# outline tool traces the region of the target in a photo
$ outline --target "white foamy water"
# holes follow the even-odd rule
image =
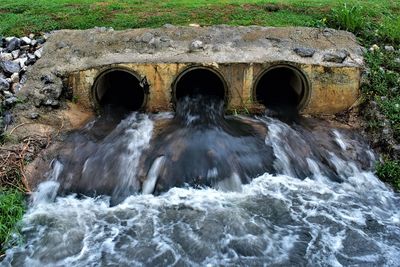
[[[8,250],[2,266],[232,266],[400,266],[400,196],[375,177],[374,173],[362,168],[343,154],[338,154],[325,147],[319,155],[299,133],[280,121],[261,118],[268,125],[269,135],[264,142],[272,146],[276,158],[272,164],[276,166],[277,174],[273,175],[266,173],[242,186],[236,173],[219,185],[223,188],[232,187],[234,192],[213,189],[173,188],[158,196],[143,194],[132,195],[116,206],[110,206],[110,197],[102,196],[95,198],[72,195],[55,198],[54,191],[58,189],[57,179],[42,184],[37,193],[34,203],[23,218],[23,235],[26,243]],[[152,126],[147,117],[143,120],[131,122],[132,131],[126,133],[138,138],[135,142],[140,150],[149,143],[142,133],[151,132]],[[152,192],[164,160],[161,156],[154,163],[149,173],[143,191]],[[343,153],[356,150],[353,141],[337,130],[332,133],[334,142]],[[326,163],[339,175],[340,181],[330,178],[326,169]],[[299,169],[302,165],[309,175],[304,179],[298,179]],[[375,160],[372,151],[363,151],[370,161]],[[137,151],[128,149],[127,155],[137,159]],[[63,167],[57,163],[53,169],[54,173],[58,174]],[[208,173],[210,177],[218,176],[216,169],[210,169]],[[302,151],[301,156],[295,151]]]
[[[223,192],[212,189],[197,190],[193,189],[175,188],[160,196],[138,195],[129,197],[121,204],[110,208],[108,197],[78,199],[73,196],[59,197],[53,202],[42,202],[30,209],[23,219],[26,244],[8,251],[2,266],[205,266],[236,265],[257,266],[261,265],[288,266],[398,266],[400,251],[399,197],[387,188],[370,173],[359,172],[347,182],[340,184],[334,182],[324,183],[311,179],[302,180],[283,175],[273,176],[266,174],[259,177],[250,184],[243,186],[242,192]]]

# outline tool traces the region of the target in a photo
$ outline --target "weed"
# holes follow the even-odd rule
[[[400,190],[400,161],[396,160],[391,160],[387,159],[382,163],[378,164],[376,170],[378,177],[384,181],[391,183],[397,190]]]
[[[345,3],[338,7],[332,9],[330,20],[330,24],[336,27],[336,28],[345,30],[357,33],[363,30],[367,25],[366,21],[365,14],[363,7],[359,5],[350,5]]]

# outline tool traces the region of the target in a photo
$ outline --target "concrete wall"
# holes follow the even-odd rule
[[[264,107],[255,100],[255,85],[258,78],[270,67],[278,64],[291,66],[299,70],[304,76],[307,82],[308,90],[304,100],[304,104],[300,111],[304,114],[333,114],[347,109],[356,101],[359,95],[360,68],[345,66],[326,66],[278,61],[280,62],[256,63],[224,63],[220,64],[214,63],[203,64],[179,63],[130,63],[104,65],[93,68],[73,72],[69,74],[68,85],[73,90],[73,94],[78,103],[87,109],[96,109],[97,105],[93,93],[93,86],[98,76],[108,69],[127,69],[142,78],[146,78],[149,85],[149,93],[144,107],[145,111],[153,112],[173,110],[174,100],[173,84],[178,75],[188,68],[195,66],[203,66],[211,68],[221,74],[227,84],[226,101],[226,107],[228,111],[242,111],[246,109],[250,111],[259,111]]]

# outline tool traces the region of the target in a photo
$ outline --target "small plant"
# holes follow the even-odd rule
[[[337,8],[332,8],[331,15],[329,20],[329,24],[334,27],[340,29],[350,31],[354,33],[358,33],[366,27],[366,22],[365,15],[363,11],[363,7],[359,5],[349,5],[345,2],[343,5]]]
[[[395,189],[400,190],[400,161],[396,160],[385,160],[384,162],[379,164],[376,169],[376,170],[378,177],[384,181],[391,183],[394,187]]]
[[[73,95],[71,101],[76,104],[76,102],[77,104],[79,100],[79,96],[75,95]]]

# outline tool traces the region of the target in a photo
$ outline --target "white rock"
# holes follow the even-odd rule
[[[204,50],[204,45],[202,41],[198,40],[194,40],[194,41],[190,43],[189,47],[189,51],[193,52],[196,51],[200,50]]]
[[[369,49],[370,52],[371,50],[371,52],[379,50],[381,48],[376,44],[372,45]]]
[[[384,46],[384,49],[389,52],[394,52],[395,50],[393,46]]]
[[[37,50],[34,52],[34,54],[38,59],[41,58],[42,54],[43,48],[41,48]]]
[[[28,53],[27,55],[28,59],[32,60],[36,58],[34,54]]]
[[[14,36],[9,36],[11,37],[6,37],[5,39],[7,43],[11,41],[13,39],[17,37]]]
[[[38,43],[37,42],[36,40],[32,40],[31,43],[32,46],[34,46]]]
[[[30,35],[29,33],[29,38],[32,39],[36,36],[32,33]]]
[[[24,66],[25,66],[28,59],[27,57],[22,57],[24,58],[19,58],[19,62],[22,69]]]
[[[11,52],[13,59],[17,59],[19,57],[20,51],[21,50],[15,50]]]
[[[30,45],[32,41],[30,38],[26,37],[22,37],[21,40],[22,42],[28,45]]]
[[[5,97],[8,98],[13,96],[13,94],[9,91],[3,91]]]
[[[19,81],[19,74],[18,73],[14,73],[10,76],[12,77],[10,78],[12,83],[18,83]]]

